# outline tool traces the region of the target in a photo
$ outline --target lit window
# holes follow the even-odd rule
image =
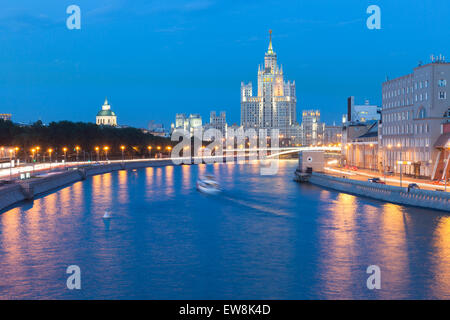
[[[447,83],[448,82],[444,79],[442,79],[438,81],[438,86],[441,87],[445,87]]]
[[[424,108],[421,108],[419,111],[418,119],[419,118],[421,119],[426,118],[426,112]]]
[[[445,91],[441,91],[440,93],[439,91],[439,99],[442,100],[446,99],[446,92]]]

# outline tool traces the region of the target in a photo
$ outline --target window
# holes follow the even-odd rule
[[[419,111],[418,116],[419,119],[423,119],[426,118],[426,112],[425,108],[422,107]]]
[[[438,81],[438,86],[441,87],[445,87],[447,85],[447,81],[444,79],[442,79]]]
[[[445,91],[441,91],[440,93],[439,91],[439,99],[442,100],[446,99],[446,92]]]

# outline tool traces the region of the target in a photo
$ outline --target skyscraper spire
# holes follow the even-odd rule
[[[270,40],[268,50],[268,54],[272,55],[273,54],[272,39],[272,30],[269,30]]]

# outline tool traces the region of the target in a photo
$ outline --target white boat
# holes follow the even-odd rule
[[[103,219],[111,219],[112,217],[110,213],[111,212],[105,211],[104,216],[103,214]]]
[[[208,194],[217,194],[221,192],[220,187],[220,186],[216,180],[213,176],[204,176],[206,177],[199,178],[197,181],[197,189],[201,192]]]

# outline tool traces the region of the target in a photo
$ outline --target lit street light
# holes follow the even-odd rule
[[[53,149],[49,148],[48,151],[49,155],[50,167],[51,169],[52,159],[52,155]]]
[[[10,158],[10,181],[12,178],[12,170],[13,164],[12,155],[14,151],[15,150],[11,149],[9,150]]]
[[[110,147],[106,146],[103,148],[105,153],[105,158],[107,162],[108,160],[108,152],[109,148]]]
[[[65,147],[63,148],[64,156],[64,167],[66,167],[67,157],[67,148]]]
[[[100,148],[97,146],[96,145],[95,149],[97,156],[97,162],[99,162],[99,152]]]
[[[151,154],[152,146],[148,146],[147,148],[149,152],[149,158],[151,158]]]
[[[79,153],[80,147],[78,146],[75,147],[76,153],[76,160],[78,163],[79,157]]]
[[[120,148],[121,148],[122,156],[122,162],[124,162],[124,152],[125,146],[122,145]]]
[[[397,148],[401,148],[400,153],[400,163],[399,161],[400,169],[400,187],[402,187],[402,170],[403,166],[402,157],[402,150],[403,152],[402,146],[399,142],[397,145]]]

